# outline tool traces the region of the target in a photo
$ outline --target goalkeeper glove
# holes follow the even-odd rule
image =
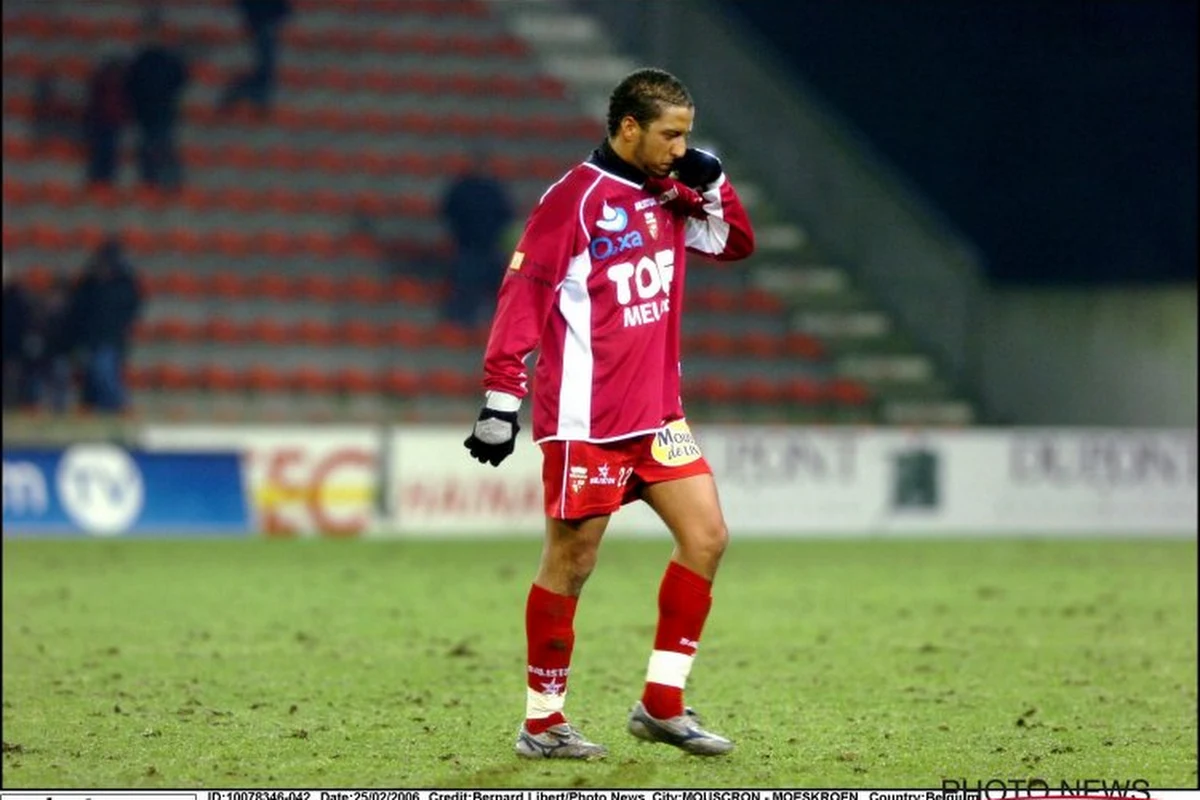
[[[688,148],[682,156],[674,162],[673,169],[677,176],[679,181],[691,188],[702,190],[718,180],[723,171],[722,164],[716,156],[706,151],[696,148]]]
[[[487,398],[471,434],[464,442],[472,457],[483,463],[490,463],[493,467],[497,466],[514,451],[516,434],[521,430],[517,420],[520,399],[512,395],[501,392],[488,391]]]

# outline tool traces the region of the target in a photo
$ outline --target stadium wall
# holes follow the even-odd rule
[[[987,407],[996,417],[1035,425],[1193,426],[1197,424],[1197,298],[1195,284],[1180,288],[1120,288],[1093,290],[1034,290],[994,291],[983,324],[981,389]]]
[[[112,445],[86,445],[48,451],[4,450],[4,535],[155,535],[237,533],[287,537],[329,536],[375,538],[540,535],[544,509],[539,449],[524,441],[501,469],[485,468],[465,456],[458,427],[281,426],[149,425],[142,431],[140,446],[129,451]],[[702,428],[697,437],[717,476],[728,524],[740,536],[1197,535],[1196,429],[1047,428],[935,430],[714,426]],[[643,504],[633,504],[615,516],[609,532],[617,536],[662,537],[664,527]],[[619,480],[619,471],[600,468],[593,474],[572,476],[567,492]]]

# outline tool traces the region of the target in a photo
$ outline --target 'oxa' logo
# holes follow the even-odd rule
[[[615,237],[600,236],[593,239],[589,247],[589,251],[594,259],[604,260],[614,255],[644,246],[640,231],[635,230]]]

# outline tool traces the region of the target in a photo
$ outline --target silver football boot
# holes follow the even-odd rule
[[[557,758],[587,760],[597,760],[607,756],[607,749],[601,745],[588,741],[568,723],[559,723],[538,734],[530,734],[522,723],[514,748],[517,755],[526,758],[534,759],[545,758]]]
[[[658,719],[649,715],[641,701],[632,708],[626,729],[635,737],[644,741],[669,744],[693,755],[713,756],[726,754],[734,750],[734,743],[727,738],[703,729],[696,713],[690,708],[686,708],[684,714],[667,719]]]

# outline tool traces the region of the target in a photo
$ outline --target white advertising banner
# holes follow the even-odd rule
[[[380,430],[370,427],[324,426],[150,425],[142,430],[142,446],[151,451],[179,451],[234,450],[242,453],[246,484],[256,516],[256,529],[264,534],[284,536],[299,535],[354,536],[377,528],[377,506],[382,458]]]
[[[918,534],[1197,534],[1196,432],[1192,430],[1032,429],[899,430],[891,429],[697,426],[696,436],[715,473],[727,522],[737,535],[846,535],[903,532]],[[540,450],[525,437],[499,469],[472,461],[462,447],[463,432],[456,428],[399,427],[392,430],[387,491],[393,534],[540,534],[543,524]],[[637,502],[615,515],[609,531],[619,535],[662,535],[665,530],[647,507]]]

